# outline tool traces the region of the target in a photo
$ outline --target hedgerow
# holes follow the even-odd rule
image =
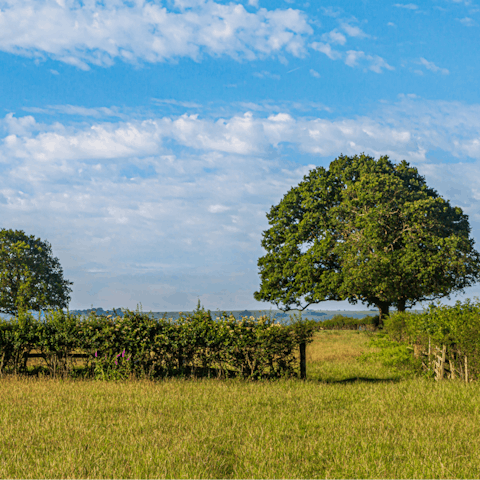
[[[362,318],[358,318],[350,317],[338,314],[329,319],[318,323],[318,329],[327,330],[374,330],[378,327],[379,321],[379,316],[367,316]]]
[[[480,302],[474,303],[468,299],[463,303],[459,301],[453,306],[438,305],[432,304],[423,313],[401,312],[396,313],[385,319],[384,330],[393,341],[412,346],[411,350],[417,358],[422,361],[424,371],[438,378],[461,378],[467,381],[480,378]]]
[[[181,375],[192,376],[214,375],[220,377],[266,378],[296,375],[298,368],[298,349],[300,344],[312,341],[315,322],[296,320],[290,325],[281,325],[265,315],[259,318],[247,317],[237,320],[233,315],[221,314],[215,318],[199,305],[197,310],[174,321],[166,318],[156,319],[145,313],[126,310],[120,315],[97,315],[94,311],[84,317],[59,310],[46,312],[44,318],[38,319],[28,313],[0,322],[0,372],[26,373],[26,358],[34,352],[44,359],[51,375],[74,375],[74,359],[80,355],[85,356],[83,375],[100,378],[125,378],[131,375],[150,378]]]

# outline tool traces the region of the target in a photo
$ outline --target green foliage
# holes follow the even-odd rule
[[[405,161],[395,164],[385,156],[377,160],[365,155],[351,157],[339,156],[327,169],[319,167],[309,173],[300,184],[289,191],[278,205],[272,207],[267,217],[271,227],[263,233],[262,245],[267,253],[258,260],[262,286],[254,295],[257,300],[271,302],[286,309],[305,306],[328,300],[347,300],[351,303],[361,302],[379,307],[381,317],[393,306],[402,311],[418,302],[447,296],[452,292],[460,291],[476,282],[480,275],[480,255],[473,247],[468,219],[459,207],[453,207],[434,190],[427,186],[423,177]]]
[[[385,334],[377,334],[376,336],[370,339],[369,346],[375,348],[375,351],[370,351],[362,355],[360,360],[365,361],[378,361],[383,365],[387,367],[393,367],[414,372],[419,372],[421,369],[421,363],[412,356],[412,347],[400,342],[391,339]]]
[[[126,380],[132,375],[132,361],[130,357],[126,357],[124,349],[123,351],[112,358],[108,358],[106,353],[104,357],[98,356],[96,351],[94,363],[94,378],[98,380]]]
[[[26,371],[26,360],[24,355],[32,350],[38,341],[38,336],[39,324],[31,314],[22,312],[16,317],[8,321],[0,320],[0,348],[1,354],[0,375],[5,366],[10,364],[15,374]]]
[[[77,319],[75,315],[61,310],[47,310],[43,320],[37,322],[37,334],[35,347],[44,357],[51,375],[55,377],[57,373],[65,376],[72,367],[72,354],[80,347],[79,338],[77,335]]]
[[[329,330],[374,330],[378,325],[379,319],[378,315],[374,316],[367,316],[361,319],[338,314],[330,319],[318,323],[318,329]]]
[[[437,304],[432,304],[422,313],[409,313],[405,312],[392,315],[386,320],[384,329],[391,339],[410,345],[415,345],[423,353],[446,346],[447,350],[446,355],[458,371],[462,372],[465,357],[468,357],[469,379],[480,377],[480,301],[474,302],[468,299],[464,302],[457,301],[454,306],[448,306]]]
[[[0,312],[14,315],[18,312],[37,311],[49,308],[66,308],[70,299],[71,283],[63,278],[63,271],[57,258],[53,257],[50,244],[33,236],[28,236],[22,231],[1,229],[0,234]]]
[[[93,311],[87,318],[60,311],[48,311],[43,320],[36,320],[31,314],[23,314],[13,320],[0,322],[0,350],[3,356],[0,371],[22,371],[21,361],[26,354],[34,350],[41,353],[46,361],[51,374],[69,375],[73,370],[73,356],[76,351],[88,354],[86,375],[102,379],[123,379],[132,375],[143,378],[165,377],[174,375],[258,378],[291,376],[296,374],[298,361],[297,356],[299,345],[312,341],[315,322],[298,320],[289,325],[282,325],[265,316],[257,319],[245,317],[239,320],[225,314],[213,319],[210,312],[199,307],[193,314],[181,317],[176,321],[164,318],[157,320],[141,312],[125,311],[123,316],[99,316]]]

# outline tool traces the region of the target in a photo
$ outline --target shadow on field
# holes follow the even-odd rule
[[[355,376],[357,377],[352,377],[340,380],[334,379],[319,379],[319,383],[332,384],[349,384],[358,382],[359,383],[397,383],[401,381],[401,378],[397,377],[387,378],[383,379],[379,378],[365,377],[361,377]]]

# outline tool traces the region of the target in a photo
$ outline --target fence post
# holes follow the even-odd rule
[[[304,341],[302,342],[301,342],[299,346],[300,348],[300,378],[302,379],[306,379],[306,342]]]
[[[436,369],[435,367],[436,374],[436,378],[434,379],[438,380],[436,381],[443,380],[444,376],[445,369],[446,351],[446,345],[442,345],[442,354],[441,356],[437,356]]]
[[[449,359],[450,375],[450,379],[455,379],[455,366],[451,359]]]
[[[468,383],[468,369],[467,356],[465,356],[465,382]]]

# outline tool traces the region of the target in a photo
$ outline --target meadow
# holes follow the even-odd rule
[[[448,380],[438,382],[419,376],[408,370],[383,366],[375,357],[365,360],[365,353],[376,351],[370,346],[371,333],[352,331],[319,331],[307,349],[307,380],[173,379],[112,381],[60,379],[7,375],[0,380],[0,478],[467,478],[477,477],[480,470],[480,384]]]

